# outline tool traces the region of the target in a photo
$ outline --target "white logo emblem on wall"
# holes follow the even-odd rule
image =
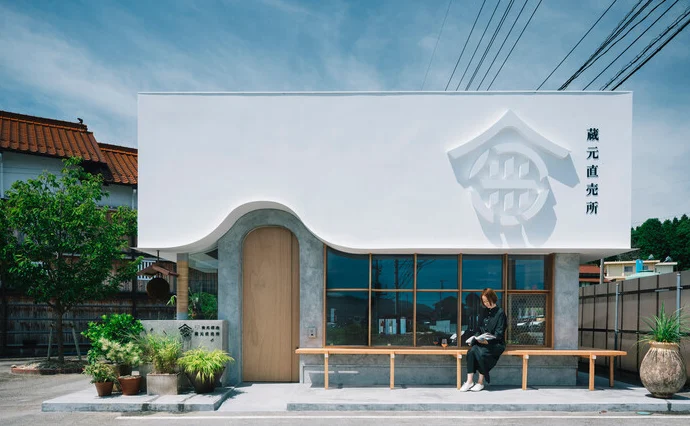
[[[553,207],[556,203],[548,178],[555,179],[571,187],[579,182],[569,151],[542,136],[525,123],[513,111],[509,111],[493,125],[479,136],[447,152],[457,180],[463,187],[468,189],[473,206],[480,220],[484,233],[496,246],[507,247],[541,246],[549,238],[555,227],[556,219]]]

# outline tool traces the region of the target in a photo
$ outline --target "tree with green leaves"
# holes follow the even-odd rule
[[[12,251],[10,255],[12,263],[9,269],[10,279],[36,303],[45,303],[51,308],[55,316],[59,362],[64,361],[63,318],[65,314],[86,301],[105,297],[117,291],[121,283],[131,279],[136,273],[139,260],[128,261],[125,252],[129,244],[128,237],[136,235],[136,212],[126,207],[119,207],[115,212],[97,204],[108,195],[103,186],[102,176],[88,173],[80,166],[81,159],[65,160],[61,177],[46,171],[34,179],[15,182],[6,194],[7,198],[0,206],[3,211],[0,215],[5,220],[3,232],[10,230]]]

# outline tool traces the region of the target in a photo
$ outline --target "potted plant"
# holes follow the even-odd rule
[[[172,336],[156,335],[149,336],[152,349],[152,355],[153,372],[147,375],[147,394],[152,395],[167,395],[179,393],[179,374],[177,371],[177,361],[182,352],[182,343],[180,339]]]
[[[140,375],[132,375],[132,367],[136,365],[140,362],[141,350],[139,346],[133,342],[123,344],[116,341],[112,341],[102,337],[98,343],[104,354],[105,359],[114,363],[118,366],[118,382],[122,391],[123,395],[134,395],[139,394],[141,377]]]
[[[687,373],[684,361],[679,350],[679,346],[682,338],[688,336],[687,318],[679,310],[670,315],[667,315],[662,304],[660,315],[643,319],[650,329],[640,342],[649,344],[650,348],[640,364],[640,377],[643,384],[653,397],[662,398],[669,398],[683,387],[687,378]]]
[[[82,374],[91,375],[91,383],[94,383],[99,397],[108,396],[112,394],[113,386],[117,378],[114,370],[112,366],[101,362],[94,362],[86,365]]]
[[[231,364],[235,360],[222,350],[216,350],[210,351],[204,348],[198,348],[187,351],[177,362],[182,367],[189,380],[192,384],[197,394],[213,392],[222,375],[226,365],[229,361]]]
[[[154,343],[155,345],[155,335],[147,333],[144,333],[137,337],[136,341],[135,341],[139,348],[141,353],[138,369],[139,375],[141,376],[140,389],[143,393],[147,391],[147,375],[153,372],[153,357],[155,350]]]

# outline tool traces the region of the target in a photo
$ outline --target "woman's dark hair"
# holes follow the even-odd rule
[[[498,297],[494,290],[490,288],[485,288],[482,292],[482,296],[486,298],[490,303],[495,304],[497,303],[498,299]]]

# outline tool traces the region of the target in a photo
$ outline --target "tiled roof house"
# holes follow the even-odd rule
[[[71,157],[82,157],[84,169],[90,172],[102,174],[111,196],[104,203],[112,207],[125,205],[136,208],[137,164],[137,149],[107,144],[99,143],[85,124],[64,121],[0,111],[0,197],[4,196],[4,192],[17,180],[24,180],[36,176],[45,170],[58,173],[61,169],[63,159]]]

